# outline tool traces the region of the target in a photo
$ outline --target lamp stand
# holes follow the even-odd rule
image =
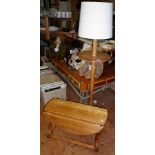
[[[92,56],[93,58],[91,66],[91,74],[90,89],[90,105],[92,105],[93,99],[94,84],[95,72],[95,66],[96,58],[96,54],[97,40],[95,39],[93,40],[92,49]]]

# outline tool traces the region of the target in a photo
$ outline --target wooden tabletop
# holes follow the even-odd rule
[[[75,84],[81,91],[85,91],[89,90],[90,86],[90,79],[86,79],[85,77],[81,76],[79,76],[78,71],[70,69],[70,67],[61,60],[57,59],[53,59],[52,61],[55,65],[59,69],[67,76],[67,78],[71,80],[73,84]],[[97,86],[101,86],[111,82],[115,80],[115,65],[113,64],[104,64],[104,68],[103,73],[100,78],[95,79],[94,84],[95,88]]]
[[[90,123],[94,124],[103,125],[104,125],[107,119],[107,109],[100,108],[91,106],[78,103],[73,102],[60,99],[53,98],[46,106],[44,110],[44,113],[49,114],[54,114],[59,116],[66,117],[72,119],[73,119]]]

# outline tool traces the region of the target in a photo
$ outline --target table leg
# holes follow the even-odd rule
[[[80,90],[79,94],[80,94],[79,98],[80,96],[80,103],[82,103],[82,92]]]
[[[88,91],[85,92],[81,91],[80,92],[80,103],[82,103],[86,104],[87,102]]]
[[[85,103],[85,98],[84,100],[85,94],[85,93],[80,90],[80,94],[79,92],[80,96],[80,103]]]
[[[85,101],[86,105],[88,103],[88,99],[87,98],[89,94],[87,90],[86,92],[86,96],[84,97],[86,97]]]
[[[95,134],[95,147],[94,145],[95,152],[98,152],[99,150],[99,139],[100,133],[101,132]]]
[[[52,122],[50,120],[48,126],[48,130],[47,137],[50,138],[51,138],[52,132],[53,134],[52,126]]]

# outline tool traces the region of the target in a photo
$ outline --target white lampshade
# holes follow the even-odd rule
[[[102,2],[82,2],[81,4],[80,19],[79,24],[79,28],[78,35],[83,38],[94,39],[107,39],[112,38],[112,23],[113,9],[113,5],[112,3]]]

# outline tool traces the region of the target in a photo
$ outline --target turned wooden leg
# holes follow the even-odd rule
[[[99,150],[99,139],[100,133],[101,132],[95,134],[95,147],[94,145],[95,152],[98,152]]]
[[[48,130],[47,137],[50,138],[51,138],[52,132],[52,125],[51,121],[49,121]]]

